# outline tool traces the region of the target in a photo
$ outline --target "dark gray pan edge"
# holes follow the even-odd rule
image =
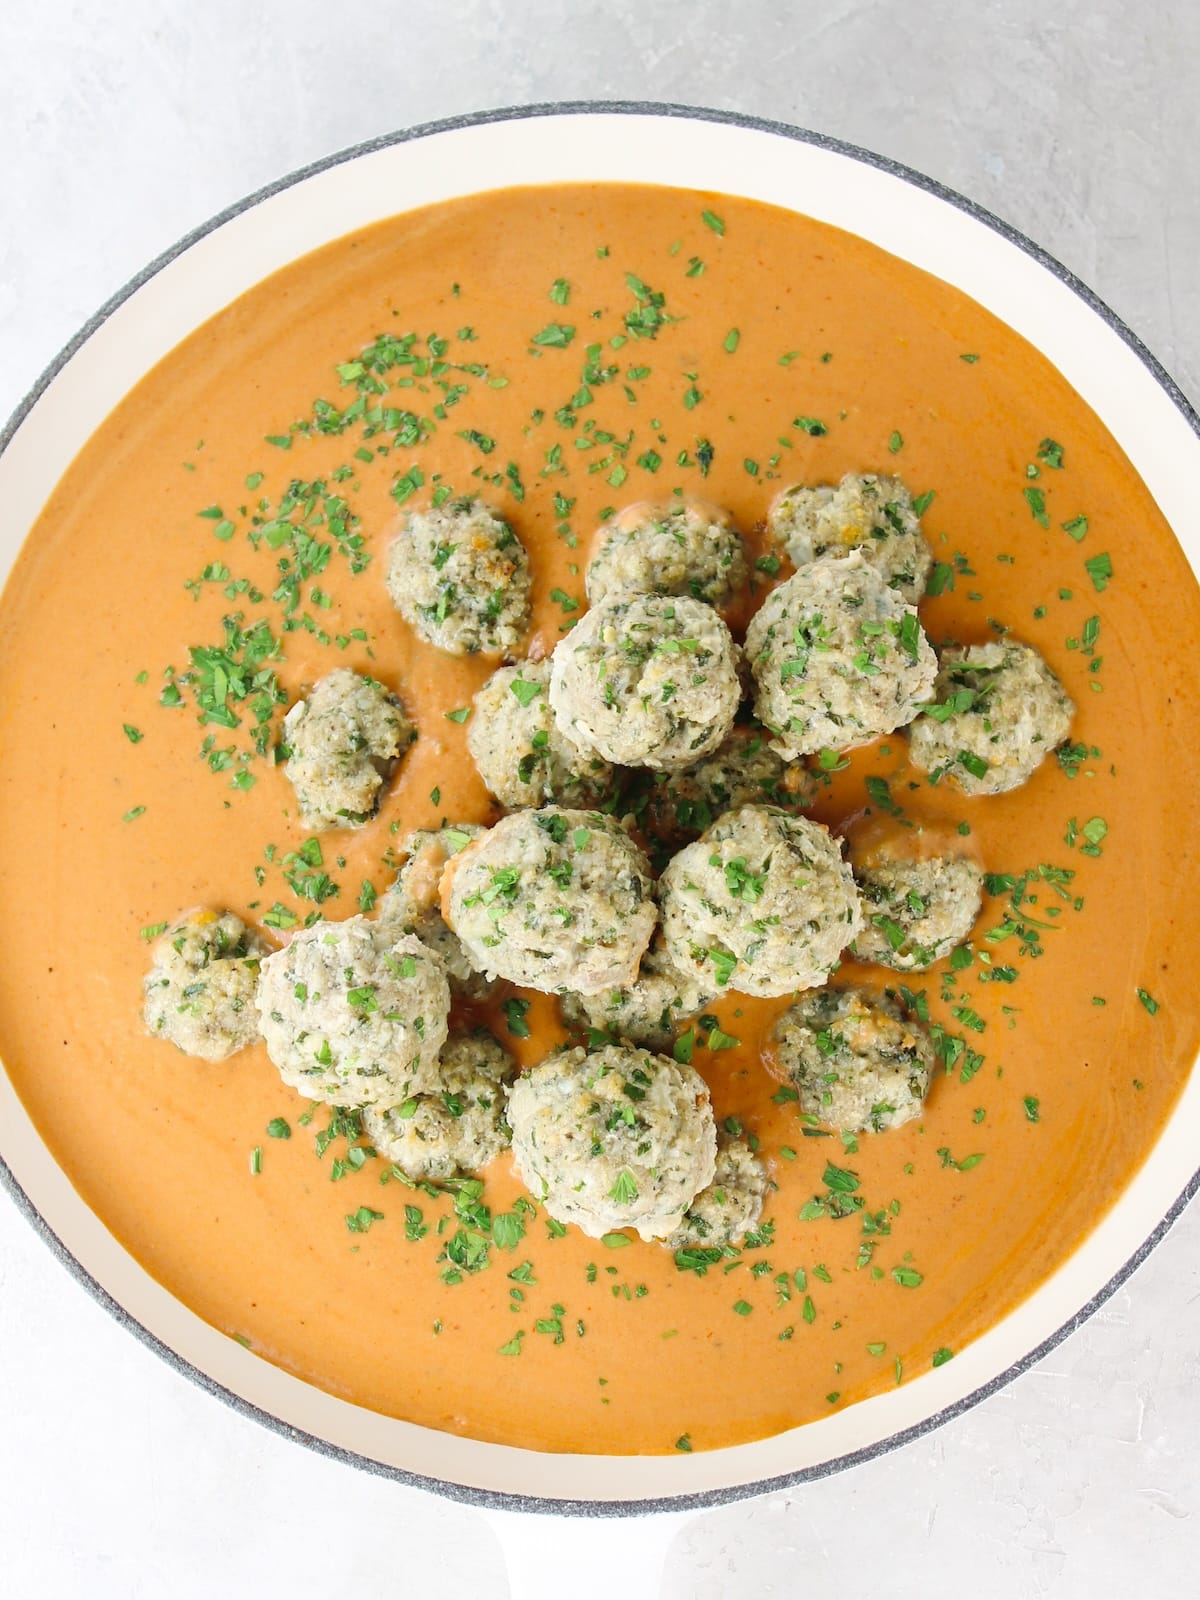
[[[703,1510],[827,1477],[917,1440],[977,1405],[1030,1368],[1087,1320],[1120,1287],[1155,1248],[1200,1189],[1198,1170],[1147,1239],[1092,1299],[1028,1355],[967,1396],[929,1418],[868,1447],[821,1464],[752,1483],[670,1497],[624,1501],[555,1499],[480,1489],[433,1478],[368,1458],[306,1433],[236,1395],[185,1360],[130,1315],[84,1268],[48,1225],[0,1157],[0,1183],[64,1267],[124,1327],[182,1375],[241,1414],[326,1457],[476,1507],[599,1518]],[[645,115],[719,123],[767,132],[838,153],[897,177],[941,199],[989,227],[1045,267],[1099,315],[1143,363],[1199,438],[1200,418],[1169,373],[1118,316],[1078,277],[1025,235],[976,203],[909,167],[836,138],[750,115],[670,104],[624,101],[547,103],[457,116],[375,138],[313,163],[262,188],[214,216],[153,260],[102,306],[49,365],[0,432],[0,455],[45,389],[93,333],[144,284],[197,241],[255,205],[309,177],[366,154],[447,131],[505,121],[578,114]]]

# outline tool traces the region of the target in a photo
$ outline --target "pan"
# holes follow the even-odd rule
[[[655,182],[740,195],[789,208],[854,232],[964,291],[1024,336],[1058,368],[1116,437],[1181,540],[1195,571],[1200,552],[1192,509],[1200,452],[1198,419],[1160,364],[1093,293],[1038,247],[966,199],[886,159],[806,131],[735,115],[672,106],[618,103],[545,105],[454,119],[374,140],[282,179],[203,225],[150,265],[99,311],[46,372],[0,436],[0,501],[7,509],[0,557],[6,574],[27,531],[71,458],[126,392],[178,341],[269,273],[353,229],[418,206],[521,183],[646,180],[649,150]],[[500,1513],[555,1512],[594,1518],[692,1511],[838,1472],[914,1439],[965,1411],[1035,1362],[1099,1306],[1158,1242],[1199,1186],[1194,1153],[1200,1143],[1200,1080],[1193,1074],[1146,1162],[1078,1250],[1020,1306],[948,1363],[890,1392],[774,1437],[730,1448],[672,1456],[551,1455],[441,1433],[366,1410],[271,1366],[201,1320],[159,1285],[113,1237],[56,1164],[5,1075],[0,1072],[0,1173],[12,1198],[63,1263],[125,1327],[215,1397],[300,1443],[361,1468]]]

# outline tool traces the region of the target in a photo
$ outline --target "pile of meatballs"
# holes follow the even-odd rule
[[[217,1061],[260,1038],[284,1081],[311,1099],[358,1110],[374,1148],[413,1179],[444,1179],[481,1170],[511,1143],[517,1173],[550,1216],[596,1237],[622,1228],[670,1246],[735,1244],[759,1219],[769,1176],[746,1140],[718,1131],[705,1081],[674,1044],[689,1022],[721,994],[796,998],[777,1020],[765,1050],[809,1121],[846,1132],[892,1128],[919,1114],[935,1059],[929,1032],[887,993],[827,983],[844,954],[905,973],[929,968],[968,936],[981,908],[982,872],[968,853],[895,830],[846,862],[843,841],[804,813],[818,786],[804,759],[906,728],[912,765],[970,795],[996,795],[1023,784],[1068,732],[1074,706],[1038,652],[1008,636],[935,654],[917,617],[932,561],[910,494],[896,477],[849,474],[837,485],[786,489],[770,508],[768,537],[795,572],[767,592],[738,646],[725,619],[744,605],[752,579],[743,539],[724,512],[696,501],[631,506],[601,527],[585,574],[589,608],[546,660],[518,659],[530,622],[530,561],[515,530],[479,498],[409,512],[388,555],[387,588],[402,617],[432,648],[502,661],[474,699],[467,746],[504,815],[492,828],[448,823],[405,840],[401,870],[371,915],[302,928],[278,951],[230,912],[191,911],[161,937],[144,989],[147,1026],[190,1055]],[[360,827],[370,819],[414,734],[399,697],[376,680],[339,668],[287,711],[283,749],[303,825],[314,830]],[[487,1030],[450,1026],[452,1011],[493,998],[502,983],[557,995],[569,1041],[525,1074]]]

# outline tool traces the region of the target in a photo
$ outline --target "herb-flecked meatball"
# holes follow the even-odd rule
[[[661,935],[656,932],[632,984],[595,995],[563,994],[560,1005],[565,1021],[572,1027],[596,1029],[657,1051],[670,1051],[680,1024],[700,1011],[715,993],[715,983],[701,984],[694,975],[677,971],[667,954]]]
[[[841,556],[856,550],[878,571],[886,584],[915,606],[924,594],[932,561],[931,551],[921,532],[919,518],[907,488],[897,477],[849,473],[837,484],[812,487],[797,485],[781,491],[768,514],[768,528],[798,570],[826,556]]]
[[[619,765],[674,769],[688,766],[719,746],[731,727],[741,696],[740,655],[725,624],[713,609],[688,597],[638,596],[608,599],[593,607],[553,651],[549,698],[560,730],[578,744]]]
[[[484,972],[548,993],[570,988],[584,994],[600,993],[632,982],[656,923],[654,888],[644,856],[615,820],[595,812],[551,807],[509,814],[450,863],[448,897],[443,890],[449,925],[461,940],[471,961]]]
[[[680,841],[695,838],[726,812],[747,804],[766,804],[793,812],[805,809],[816,795],[817,782],[801,763],[787,762],[770,746],[768,733],[760,728],[737,724],[717,750],[681,771],[648,775],[643,827],[657,839]]]
[[[478,499],[462,498],[408,513],[390,550],[386,585],[394,605],[425,641],[454,655],[513,656],[529,627],[531,579],[527,552],[511,527],[489,505]]]
[[[254,1001],[261,962],[271,948],[233,913],[201,909],[183,914],[153,947],[153,965],[144,980],[144,1019],[151,1032],[172,1042],[186,1055],[218,1062],[255,1041],[260,1034]]]
[[[474,713],[468,726],[467,745],[487,789],[508,809],[540,806],[550,801],[585,807],[601,803],[613,785],[613,768],[596,753],[583,750],[557,727],[549,699],[550,662],[545,660],[500,668],[474,696]]]
[[[478,825],[448,823],[437,829],[417,829],[399,846],[404,859],[395,880],[379,901],[375,925],[382,935],[391,938],[411,933],[439,956],[444,964],[452,995],[475,1001],[486,999],[494,992],[497,985],[475,967],[461,942],[445,923],[441,910],[440,885],[446,862],[486,831]]]
[[[716,1132],[707,1087],[697,1072],[666,1057],[628,1046],[615,1045],[590,1053],[581,1048],[558,1050],[513,1084],[507,1105],[517,1174],[554,1219],[577,1226],[592,1238],[631,1226],[646,1241],[670,1235],[697,1194],[711,1182],[715,1168]]]
[[[747,628],[746,652],[756,683],[755,715],[774,732],[774,748],[789,759],[826,748],[840,749],[892,731],[911,721],[933,686],[938,664],[914,611],[857,552],[846,557],[822,560],[806,567],[772,591]]]
[[[804,997],[779,1018],[773,1031],[771,1048],[779,1069],[798,1091],[800,1109],[803,1115],[847,1133],[897,1127],[920,1114],[935,1064],[935,1050],[928,1032],[890,999],[853,988],[825,988]]]
[[[638,503],[623,509],[600,530],[586,575],[588,601],[594,605],[607,598],[624,598],[636,593],[691,597],[721,610],[747,584],[748,570],[743,542],[726,511],[700,501],[679,499],[663,504]]]
[[[1060,682],[1036,650],[1008,637],[976,646],[947,648],[942,652],[934,692],[934,701],[908,730],[912,761],[936,778],[946,775],[968,796],[993,795],[1010,791],[1028,780],[1051,750],[1066,737],[1076,708]]]
[[[839,845],[823,825],[767,807],[746,806],[725,815],[697,841],[686,847],[669,862],[660,883],[664,939],[669,957],[678,968],[704,982],[755,996],[778,996],[822,984],[863,925],[861,903],[849,866],[843,861]]]
[[[451,1033],[441,1052],[433,1075],[437,1086],[414,1095],[397,1106],[368,1108],[363,1115],[364,1130],[379,1154],[414,1179],[443,1179],[475,1173],[492,1162],[511,1142],[505,1115],[505,1085],[516,1071],[516,1063],[487,1030]]]
[[[865,924],[851,948],[857,960],[880,963],[899,971],[924,970],[947,955],[970,934],[982,903],[982,874],[976,862],[963,855],[934,855],[911,859],[891,854],[880,854],[854,863],[853,870],[864,904]]]
[[[410,934],[390,940],[362,915],[337,923],[319,923],[297,932],[286,947],[263,961],[257,1000],[261,1030],[271,1059],[285,1082],[313,1099],[344,1106],[397,1105],[424,1088],[446,1039],[450,995],[442,960]]]
[[[719,1137],[714,1176],[709,1185],[699,1192],[686,1211],[679,1226],[665,1242],[673,1251],[695,1246],[719,1248],[737,1243],[759,1220],[770,1183],[765,1169],[745,1139]]]
[[[285,772],[294,787],[303,824],[314,830],[361,826],[377,812],[384,784],[416,734],[399,700],[379,683],[348,668],[339,668],[318,681],[305,699],[296,702],[285,715],[284,734],[289,753]]]

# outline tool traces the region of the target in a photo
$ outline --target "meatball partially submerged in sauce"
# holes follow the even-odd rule
[[[607,598],[625,598],[636,593],[690,597],[721,610],[747,585],[748,570],[743,542],[727,513],[717,507],[689,499],[679,499],[663,504],[637,503],[622,510],[599,532],[586,576],[587,595],[592,606]]]
[[[663,933],[668,955],[678,968],[704,982],[756,996],[778,996],[822,984],[862,925],[861,900],[838,844],[823,825],[767,807],[747,806],[728,814],[671,860],[661,879]]]
[[[483,971],[547,993],[567,989],[594,995],[632,982],[657,920],[653,886],[645,856],[612,818],[596,812],[548,807],[508,815],[451,863],[443,896],[448,923],[465,947],[469,958]]]
[[[942,652],[932,704],[908,730],[912,762],[935,778],[949,777],[965,795],[999,795],[1020,786],[1031,777],[1048,753],[1066,737],[1076,708],[1060,682],[1036,650],[1008,637],[976,646],[947,648]]]
[[[557,726],[549,701],[550,660],[499,668],[475,695],[473,715],[467,729],[467,747],[488,790],[508,809],[540,806],[549,801],[584,807],[600,803],[613,785],[611,765],[595,753],[583,750]]]
[[[511,527],[485,501],[461,498],[408,513],[390,550],[387,573],[387,592],[405,620],[429,643],[454,655],[513,656],[517,651],[529,627],[531,578],[527,552]]]
[[[846,1133],[897,1127],[920,1114],[935,1064],[935,1050],[928,1032],[887,997],[852,988],[824,988],[802,998],[776,1021],[770,1048],[781,1073],[798,1091],[801,1113]]]
[[[656,933],[631,984],[595,995],[563,994],[560,1005],[565,1022],[574,1028],[595,1029],[654,1050],[670,1051],[680,1024],[696,1014],[715,995],[715,982],[700,982],[694,974],[680,972],[670,959],[660,933]]]
[[[780,493],[768,514],[768,528],[798,570],[822,558],[857,552],[880,574],[886,584],[913,606],[923,597],[933,557],[920,529],[919,517],[907,487],[896,477],[848,472],[836,486],[791,486]]]
[[[451,1033],[429,1077],[430,1087],[396,1106],[367,1108],[363,1118],[364,1131],[381,1157],[396,1164],[409,1178],[442,1180],[484,1169],[511,1143],[505,1115],[505,1085],[517,1070],[515,1061],[486,1030]]]
[[[575,1225],[592,1238],[631,1226],[645,1240],[661,1239],[677,1227],[693,1198],[713,1180],[716,1152],[716,1129],[706,1085],[697,1072],[666,1057],[628,1046],[612,1045],[591,1053],[579,1048],[556,1051],[511,1087],[508,1110],[516,1171],[553,1219]]]
[[[464,946],[442,918],[440,891],[441,878],[447,862],[486,831],[478,825],[447,823],[440,828],[415,830],[399,847],[404,859],[395,881],[379,900],[375,922],[376,928],[386,939],[412,933],[440,957],[445,967],[452,995],[475,1001],[486,999],[497,985],[474,966]]]
[[[270,1056],[284,1081],[310,1098],[344,1106],[397,1105],[426,1088],[447,1034],[450,993],[442,960],[410,934],[390,940],[362,915],[339,923],[319,923],[296,932],[288,946],[263,961],[257,1001],[261,1030]]]
[[[665,1242],[673,1251],[691,1247],[720,1248],[737,1243],[760,1219],[766,1192],[771,1186],[765,1168],[744,1139],[720,1136],[713,1179],[692,1201],[676,1230]]]
[[[153,964],[144,981],[144,1019],[151,1032],[168,1040],[186,1055],[217,1062],[254,1042],[259,1035],[255,998],[261,961],[271,948],[233,913],[202,909],[183,914],[154,946]]]
[[[945,957],[970,934],[981,909],[983,875],[977,864],[967,856],[936,854],[913,859],[891,854],[879,854],[853,863],[854,875],[863,898],[866,921],[851,950],[859,961],[880,963],[899,971],[921,971]]]
[[[803,811],[817,794],[817,779],[799,762],[787,762],[770,746],[768,733],[760,728],[737,724],[716,751],[678,772],[646,774],[644,827],[657,839],[684,841],[700,835],[725,813],[747,804],[767,804],[787,811]]]
[[[285,771],[296,792],[302,823],[313,830],[361,826],[377,812],[386,780],[416,735],[398,698],[375,680],[341,667],[318,681],[306,698],[290,707],[283,726],[289,754]]]
[[[551,664],[550,699],[560,730],[573,741],[616,764],[669,770],[687,766],[716,749],[729,732],[741,697],[740,654],[725,624],[711,608],[687,597],[638,596],[608,599],[593,607],[555,649]]]
[[[757,686],[755,714],[774,734],[773,747],[787,758],[857,744],[909,723],[932,688],[937,669],[936,658],[914,611],[857,552],[843,558],[822,560],[804,568],[771,592],[748,626],[745,649]]]

